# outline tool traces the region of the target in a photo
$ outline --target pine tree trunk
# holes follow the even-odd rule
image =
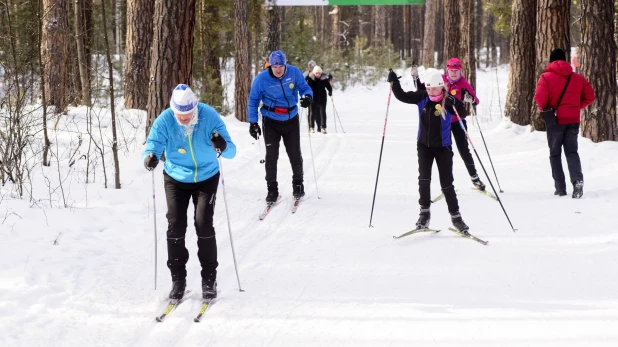
[[[215,5],[202,6],[201,16],[203,21],[200,26],[202,30],[200,34],[204,44],[204,52],[202,52],[203,74],[202,87],[201,94],[203,101],[216,109],[220,112],[223,110],[223,86],[221,82],[221,69],[219,59],[221,55],[218,29],[223,20],[220,15],[219,7]],[[250,58],[247,63],[250,64]]]
[[[412,61],[417,64],[421,62],[421,59],[423,50],[424,20],[424,7],[419,5],[415,6],[409,6],[411,14],[410,17],[411,27],[410,48],[411,52],[410,54]]]
[[[116,39],[115,43],[116,55],[120,55],[122,51],[122,15],[121,8],[122,0],[115,0],[114,14],[115,22],[115,35]]]
[[[533,99],[534,95],[536,82],[534,73],[535,65],[535,26],[529,24],[535,22],[536,12],[535,0],[515,0],[512,9],[510,51],[511,63],[509,71],[509,79],[505,110],[505,117],[510,118],[512,122],[521,125],[529,125],[531,120],[531,107],[534,103]]]
[[[153,122],[158,115],[169,106],[169,101],[174,87],[180,83],[191,85],[192,77],[192,72],[195,14],[195,0],[189,0],[181,2],[173,0],[161,0],[155,2],[153,29],[152,53],[150,65],[150,79],[148,94],[148,119],[146,133],[148,133]]]
[[[154,2],[150,0],[134,0],[127,3],[127,28],[124,73],[124,87],[125,107],[128,109],[146,109],[148,101],[148,92],[150,65],[151,49],[153,30],[153,24]]]
[[[570,0],[537,0],[537,6],[536,29],[536,37],[535,41],[536,53],[535,80],[537,80],[544,71],[549,61],[549,56],[552,50],[559,48],[565,50],[567,57],[567,61],[570,61],[570,43],[569,22]],[[537,109],[536,105],[531,105],[532,115],[531,123],[533,130],[545,131],[545,124]]]
[[[618,139],[616,111],[616,80],[615,67],[616,47],[614,43],[614,11],[613,4],[607,1],[582,0],[581,5],[582,10],[581,23],[581,73],[591,84],[595,92],[595,101],[588,107],[582,110],[581,132],[583,136],[589,138],[594,142],[598,142]]]
[[[339,15],[340,7],[336,6],[335,5],[331,15],[332,27],[332,31],[331,44],[333,48],[338,48],[340,40],[341,40],[339,24]]]
[[[476,12],[475,19],[475,43],[476,67],[480,69],[480,55],[479,53],[480,49],[483,45],[483,20],[484,16],[483,11],[483,0],[476,0],[475,11]]]
[[[85,57],[87,71],[88,73],[88,79],[91,89],[92,87],[92,58],[91,49],[93,34],[93,17],[92,19],[93,11],[93,0],[82,0],[82,7],[81,5],[82,13],[82,29],[81,29],[83,41]],[[91,97],[92,95],[92,89],[91,91]]]
[[[461,41],[460,24],[460,8],[459,0],[444,0],[444,30],[445,34],[444,41],[444,51],[445,59],[447,60],[453,57],[461,57],[461,49],[460,45]]]
[[[505,37],[502,33],[498,35],[499,41],[500,53],[499,64],[503,65],[504,64],[509,64],[510,60],[510,35]]]
[[[461,40],[462,44],[461,55],[460,57],[463,65],[463,71],[472,87],[476,90],[476,73],[475,50],[475,23],[474,19],[475,13],[475,0],[461,0],[461,8],[462,12],[461,23]]]
[[[375,29],[374,36],[374,43],[375,47],[383,45],[386,41],[386,22],[387,20],[386,15],[386,11],[385,6],[374,6],[374,15],[375,13],[374,20]]]
[[[234,6],[235,18],[235,92],[234,96],[235,104],[235,115],[237,119],[243,122],[248,122],[248,100],[251,81],[251,76],[249,56],[249,44],[250,38],[247,25],[248,19],[248,14],[245,0],[235,0]]]
[[[45,68],[45,84],[46,98],[48,106],[55,106],[57,113],[62,112],[67,105],[67,92],[70,86],[69,75],[69,40],[68,36],[69,32],[68,24],[69,4],[69,0],[43,0],[43,10],[44,12],[42,30],[42,52],[43,64]]]
[[[436,36],[435,26],[436,20],[436,10],[437,0],[426,0],[425,4],[424,27],[423,44],[422,65],[427,68],[434,67],[435,36]]]
[[[74,11],[75,17],[74,25],[75,29],[75,36],[78,56],[79,72],[81,83],[81,91],[82,89],[81,102],[82,105],[90,106],[90,89],[88,71],[85,53],[83,33],[83,18],[82,20],[83,13],[81,0],[74,0],[75,7]]]
[[[273,51],[280,49],[280,22],[279,11],[277,6],[267,7],[267,13],[268,27],[266,49],[268,54]],[[245,5],[242,7],[246,7],[246,3]]]
[[[436,7],[436,20],[434,29],[436,33],[434,48],[437,52],[437,59],[436,66],[440,66],[444,65],[445,60],[444,53],[444,41],[445,37],[444,28],[444,18],[445,14],[444,3],[445,0],[437,0]]]

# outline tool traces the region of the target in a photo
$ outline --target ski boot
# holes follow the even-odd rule
[[[454,212],[456,213],[451,213],[451,219],[454,227],[460,232],[464,234],[468,234],[469,227],[465,224],[459,212]]]
[[[556,190],[554,193],[555,196],[558,196],[563,197],[561,196],[566,196],[567,194],[565,190]]]
[[[276,182],[269,182],[268,184],[267,182],[268,191],[266,199],[267,204],[271,205],[275,203],[277,200],[279,196],[278,187],[278,183]]]
[[[322,134],[327,134],[326,128],[322,128]]]
[[[416,229],[427,229],[429,226],[430,219],[431,215],[429,207],[425,208],[421,207],[418,221],[416,223]]]
[[[293,195],[294,199],[298,200],[302,198],[305,194],[304,190],[304,186],[301,182],[301,184],[295,185],[293,185]]]
[[[202,296],[204,300],[213,299],[217,297],[217,290],[216,292],[217,283],[215,279],[211,279],[205,280],[203,278],[202,283]]]
[[[182,279],[174,280],[172,289],[169,294],[169,299],[174,300],[181,300],[183,297],[185,293],[186,285],[186,279]]]
[[[471,176],[471,180],[473,184],[477,189],[481,191],[485,191],[486,187],[485,185],[480,179],[478,175],[473,175],[475,176]]]
[[[576,181],[574,185],[574,188],[572,196],[573,199],[578,199],[582,197],[583,195],[583,188],[584,182],[582,181]]]

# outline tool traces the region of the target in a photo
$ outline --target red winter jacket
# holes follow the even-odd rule
[[[591,104],[595,98],[594,91],[589,82],[580,74],[573,72],[571,65],[565,61],[558,60],[551,63],[546,67],[546,72],[542,74],[537,84],[536,90],[534,98],[540,111],[541,110],[552,108],[556,109],[557,123],[561,125],[565,124],[580,123],[580,109],[584,108]],[[568,74],[572,74],[568,87],[559,106],[557,104],[561,93],[565,86]]]
[[[454,83],[449,82],[447,74],[443,74],[442,77],[444,81],[447,88],[448,93],[455,96],[458,100],[463,101],[462,89],[466,89],[474,98],[474,102],[477,106],[480,102],[474,90],[467,80],[467,79],[462,76]],[[458,122],[459,118],[456,116],[452,116],[452,122]],[[455,90],[455,94],[451,93]]]

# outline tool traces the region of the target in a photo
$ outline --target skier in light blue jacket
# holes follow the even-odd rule
[[[189,255],[185,245],[185,237],[187,225],[187,210],[191,199],[193,201],[195,218],[194,219],[197,236],[198,256],[201,265],[202,291],[204,299],[216,298],[217,249],[213,219],[219,176],[218,154],[229,160],[236,155],[236,147],[230,137],[225,125],[218,113],[211,107],[199,101],[189,86],[180,83],[173,91],[170,106],[157,117],[150,130],[143,156],[144,164],[147,170],[152,171],[157,165],[161,156],[165,151],[164,182],[168,210],[166,215],[168,220],[167,239],[168,258],[167,265],[171,272],[173,285],[169,297],[179,301],[185,293],[187,272],[186,265]]]

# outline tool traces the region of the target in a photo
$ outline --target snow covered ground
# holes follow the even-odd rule
[[[432,227],[443,230],[436,234],[413,235],[396,241],[391,237],[412,229],[418,215],[418,177],[415,140],[418,121],[415,107],[391,100],[372,229],[368,227],[389,87],[385,82],[372,89],[357,87],[342,93],[334,92],[335,104],[346,133],[336,133],[331,102],[328,106],[328,134],[302,135],[307,197],[295,215],[291,214],[291,169],[282,148],[279,166],[280,191],[285,198],[264,221],[258,221],[266,191],[258,144],[248,135],[248,126],[228,116],[225,121],[239,150],[236,159],[223,161],[230,218],[242,288],[240,293],[234,270],[221,187],[215,218],[219,250],[219,299],[199,325],[192,321],[200,306],[200,282],[194,230],[190,227],[186,237],[190,252],[188,285],[193,292],[164,323],[155,323],[154,317],[162,311],[171,283],[166,263],[165,206],[161,167],[155,171],[158,242],[158,288],[153,291],[154,251],[152,177],[142,166],[143,114],[126,110],[121,125],[126,138],[121,159],[122,190],[104,189],[100,164],[95,183],[84,184],[85,161],[81,160],[68,169],[69,158],[76,147],[80,156],[87,148],[87,141],[77,148],[77,134],[85,131],[85,108],[76,108],[60,122],[57,141],[66,207],[62,207],[61,190],[51,191],[45,181],[58,182],[57,164],[35,170],[33,188],[36,201],[18,200],[6,185],[0,193],[0,346],[618,346],[618,235],[614,216],[618,200],[618,142],[593,143],[582,137],[580,147],[585,183],[583,199],[555,198],[544,132],[534,132],[501,119],[499,101],[505,102],[507,70],[478,71],[479,118],[503,192],[500,196],[517,232],[513,233],[498,203],[471,190],[470,180],[458,153],[454,159],[455,181],[463,217],[475,235],[490,242],[486,247],[448,232],[450,221],[444,199],[432,207]],[[498,188],[477,127],[470,126],[470,134],[494,185]],[[432,196],[440,192],[435,165]],[[411,78],[404,74],[404,89],[411,89]]]

